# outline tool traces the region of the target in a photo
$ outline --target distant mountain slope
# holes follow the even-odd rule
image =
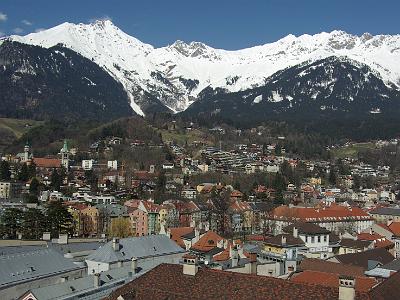
[[[70,119],[78,119],[85,118],[99,120],[109,120],[133,114],[128,97],[122,85],[114,80],[109,74],[93,62],[69,49],[57,46],[46,49],[41,47],[23,44],[16,42],[5,41],[0,44],[0,117],[47,119],[51,118]]]
[[[367,34],[356,36],[340,31],[310,35],[295,36],[290,35],[276,42],[241,50],[231,51],[216,49],[199,42],[186,43],[181,40],[165,47],[156,48],[126,34],[109,21],[98,21],[91,24],[77,24],[65,23],[47,30],[21,37],[16,35],[10,38],[24,43],[51,47],[60,43],[93,61],[103,68],[124,86],[131,101],[131,107],[139,114],[144,114],[149,111],[171,110],[177,112],[182,111],[198,99],[200,94],[210,89],[222,89],[228,92],[238,92],[264,85],[271,75],[286,68],[308,61],[314,61],[333,56],[344,56],[360,63],[368,65],[373,71],[378,73],[384,82],[399,87],[400,83],[400,35],[380,35],[374,36]]]
[[[209,90],[202,93],[200,99],[189,107],[182,115],[205,118],[210,117],[219,117],[224,120],[241,123],[256,124],[265,120],[274,119],[292,121],[300,120],[304,123],[310,123],[316,120],[370,119],[373,115],[392,116],[400,114],[400,94],[398,90],[384,82],[378,73],[366,65],[357,62],[344,57],[330,57],[310,63],[304,63],[278,72],[269,78],[262,87],[247,90],[235,93],[225,93],[220,90]]]

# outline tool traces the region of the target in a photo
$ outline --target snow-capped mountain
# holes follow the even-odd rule
[[[29,118],[45,120],[50,119],[80,120],[84,119],[107,121],[132,115],[132,111],[127,94],[123,86],[111,77],[106,71],[90,60],[67,48],[57,46],[46,48],[9,41],[5,41],[0,46],[0,117]]]
[[[152,106],[161,104],[175,112],[183,111],[196,100],[204,90],[220,88],[228,92],[236,92],[264,85],[270,76],[281,70],[307,61],[311,62],[332,56],[346,57],[370,67],[389,86],[400,88],[400,35],[381,35],[373,36],[367,33],[360,36],[351,35],[341,31],[325,32],[314,35],[303,35],[298,37],[290,35],[276,42],[241,50],[232,51],[216,49],[199,42],[186,43],[179,41],[165,47],[156,48],[128,35],[115,26],[112,22],[107,20],[86,24],[77,24],[65,23],[47,30],[23,36],[12,36],[11,39],[24,43],[43,46],[47,48],[60,43],[90,59],[106,70],[117,80],[123,84],[131,100],[131,106],[140,115],[151,110]]]
[[[389,86],[380,78],[379,74],[368,66],[345,57],[337,57],[333,56],[310,63],[303,63],[277,72],[266,80],[263,86],[234,93],[216,93],[212,90],[203,92],[197,101],[182,114],[189,116],[201,116],[205,118],[215,116],[221,119],[251,123],[255,123],[273,118],[283,120],[297,119],[308,120],[324,119],[328,116],[334,116],[338,119],[349,117],[353,118],[368,119],[371,114],[381,113],[386,115],[391,114],[398,114],[400,107],[400,91]]]

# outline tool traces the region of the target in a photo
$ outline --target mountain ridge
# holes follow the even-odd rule
[[[289,35],[275,42],[239,50],[230,50],[216,49],[200,42],[185,43],[179,40],[168,46],[156,48],[125,33],[108,20],[86,24],[65,23],[44,31],[23,36],[11,36],[10,39],[28,44],[39,45],[47,48],[61,43],[65,47],[69,48],[90,59],[103,68],[115,79],[123,85],[130,98],[132,110],[141,115],[145,115],[147,111],[158,111],[163,109],[175,112],[183,111],[196,101],[205,89],[219,89],[229,92],[236,92],[261,86],[275,73],[286,68],[306,62],[311,62],[331,56],[344,56],[367,65],[379,74],[386,84],[398,90],[400,85],[400,35],[371,35],[366,33],[360,36],[352,35],[342,31],[297,36]]]

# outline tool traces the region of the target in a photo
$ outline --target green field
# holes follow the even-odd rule
[[[19,138],[25,133],[34,127],[39,125],[43,122],[39,121],[20,119],[0,118],[0,149],[1,151],[6,147],[10,145],[14,141]]]
[[[29,120],[23,119],[0,118],[0,128],[4,130],[12,132],[15,136],[15,137],[19,138],[30,129],[43,123],[42,121]]]
[[[174,141],[179,145],[191,144],[195,141],[199,141],[204,142],[208,144],[212,144],[212,141],[210,141],[210,137],[208,137],[201,131],[197,129],[193,129],[193,130],[183,133],[177,132],[179,131],[159,130],[160,134],[161,133],[163,141]]]
[[[373,143],[359,143],[348,146],[345,146],[340,148],[332,149],[331,152],[335,158],[347,158],[345,157],[352,158],[356,158],[359,152],[363,150],[368,150],[375,149],[375,144]]]

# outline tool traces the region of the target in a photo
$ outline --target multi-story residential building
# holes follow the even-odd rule
[[[127,207],[121,205],[115,204],[109,204],[107,205],[103,204],[99,204],[95,206],[98,210],[99,214],[99,220],[98,224],[99,232],[103,233],[107,233],[108,232],[111,225],[115,219],[120,218],[125,218],[129,219],[129,215]]]
[[[330,231],[338,233],[342,231],[347,231],[360,232],[370,227],[374,222],[373,218],[368,213],[357,207],[349,207],[333,204],[330,206],[325,206],[316,208],[306,207],[295,207],[281,206],[274,209],[269,215],[269,219],[275,223],[274,234],[281,233],[284,227],[295,222],[300,222],[313,223]]]
[[[301,238],[293,236],[293,234],[279,234],[281,235],[274,236],[265,240],[261,249],[257,256],[259,261],[263,263],[272,262],[274,267],[275,268],[268,268],[266,276],[271,276],[276,277],[296,271],[297,265],[300,260],[299,255],[300,250],[304,248],[305,244]]]
[[[334,252],[333,248],[339,246],[330,244],[330,231],[326,229],[312,223],[295,223],[284,228],[284,232],[291,233],[296,238],[300,238],[304,242],[305,246],[304,248],[300,250],[300,253],[309,258],[314,258],[325,259],[333,256]]]
[[[149,201],[141,201],[138,207],[138,209],[144,211],[147,215],[147,234],[150,235],[154,234],[158,234],[160,230],[159,216],[160,206]]]
[[[147,228],[148,221],[147,214],[144,210],[138,209],[138,207],[134,208],[131,208],[131,211],[129,212],[130,220],[133,231],[132,231],[134,235],[139,236],[143,236],[148,235],[148,226]]]
[[[194,188],[190,186],[184,186],[181,192],[181,196],[184,198],[189,199],[191,200],[196,199],[197,195],[197,190]]]
[[[175,227],[179,226],[178,216],[178,212],[173,204],[169,204],[167,203],[160,206],[159,215],[159,222],[160,230],[164,230],[164,232],[166,228]]]
[[[251,231],[252,223],[252,212],[250,204],[247,202],[243,202],[238,200],[234,200],[230,205],[228,212],[230,216],[230,228],[231,226],[233,232],[249,232]]]
[[[82,210],[88,207],[87,206],[87,205],[77,202],[67,202],[63,204],[67,207],[68,212],[71,214],[73,219],[74,233],[75,236],[83,236],[84,234],[84,219],[82,216]]]
[[[4,182],[0,182],[0,199],[8,199],[20,196],[21,192],[22,184],[20,183],[12,182],[8,182],[2,181]]]
[[[400,220],[400,208],[394,207],[380,207],[382,208],[377,208],[370,211],[369,214],[375,219],[377,223],[385,223],[385,224],[390,221],[394,221],[399,222]]]
[[[99,212],[97,208],[93,206],[86,206],[88,207],[82,209],[81,212],[81,217],[83,220],[83,232],[85,236],[93,237],[98,235],[99,233]]]

